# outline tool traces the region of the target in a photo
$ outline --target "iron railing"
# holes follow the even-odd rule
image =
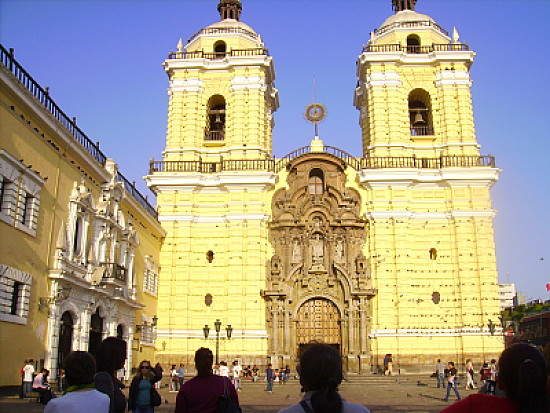
[[[438,31],[446,36],[449,35],[447,31],[440,26],[434,22],[429,20],[424,20],[422,21],[395,22],[374,30],[374,35],[380,35],[385,33],[395,28],[411,28],[432,27]]]
[[[0,43],[0,60],[3,66],[39,101],[55,118],[58,122],[62,124],[74,139],[99,163],[104,166],[107,158],[105,154],[99,149],[99,142],[95,143],[77,126],[74,118],[70,119],[58,106],[49,95],[49,88],[42,88],[32,77],[14,58],[13,49],[7,51]],[[153,217],[157,218],[158,214],[145,197],[135,188],[135,184],[130,183],[121,173],[118,173],[118,181],[123,182],[125,188]]]
[[[135,182],[131,182],[126,178],[118,171],[117,178],[118,182],[122,182],[124,187],[137,202],[151,215],[156,219],[158,218],[158,214],[154,207],[148,202],[147,196],[143,196],[137,189],[135,185]]]
[[[221,130],[218,131],[214,130],[205,130],[205,140],[208,141],[224,141],[225,131]]]
[[[200,35],[214,34],[218,35],[233,34],[243,34],[255,40],[258,39],[258,35],[252,31],[243,28],[237,27],[214,27],[208,28],[208,27],[199,30],[195,33],[188,39],[188,44]]]
[[[293,151],[281,158],[277,160],[276,166],[275,170],[278,172],[287,166],[290,161],[296,158],[305,154],[311,153],[311,146],[304,146]],[[324,152],[331,154],[345,161],[349,165],[355,169],[358,169],[358,158],[354,157],[348,153],[338,148],[331,146],[324,146]]]
[[[226,57],[258,56],[269,56],[269,52],[268,49],[262,48],[254,48],[250,49],[232,49],[228,51],[224,52],[206,52],[203,50],[194,51],[190,52],[184,51],[171,52],[168,56],[168,59],[200,59],[200,58],[216,60],[222,59]]]
[[[433,127],[431,126],[411,126],[410,129],[411,132],[411,136],[430,136],[434,135]]]
[[[106,270],[103,276],[103,280],[107,281],[112,280],[117,280],[123,283],[126,283],[126,278],[127,270],[122,265],[115,263],[105,262],[101,264]]]
[[[495,167],[495,158],[491,155],[487,156],[442,156],[438,158],[421,158],[413,156],[411,157],[369,157],[361,158],[360,163],[360,169],[404,168],[419,168],[436,169],[452,167]]]
[[[363,48],[363,53],[376,52],[403,52],[411,54],[425,54],[435,52],[443,52],[447,51],[451,52],[460,51],[468,51],[470,47],[466,44],[460,43],[450,43],[446,44],[433,44],[429,46],[412,45],[390,44],[378,44],[368,45]]]
[[[75,121],[67,116],[52,99],[49,95],[49,90],[41,87],[32,77],[14,58],[13,49],[10,49],[9,52],[0,44],[0,61],[33,96],[62,124],[79,144],[85,148],[100,164],[104,165],[107,158],[99,148],[99,143],[92,142],[81,129],[77,126]]]

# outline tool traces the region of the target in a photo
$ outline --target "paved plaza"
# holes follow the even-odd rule
[[[398,376],[388,377],[371,376],[367,377],[352,377],[340,386],[341,395],[349,401],[365,405],[374,413],[383,412],[437,413],[455,400],[454,393],[451,397],[451,402],[447,403],[441,400],[445,395],[445,390],[436,388],[435,379],[424,376]],[[272,394],[265,394],[265,382],[252,383],[245,381],[239,396],[244,413],[275,413],[279,410],[297,402],[300,397],[300,386],[297,380],[293,380],[284,385],[276,384]],[[0,413],[31,413],[43,411],[43,406],[27,400],[22,400],[11,398],[0,399]],[[161,390],[162,397],[167,403],[156,409],[156,412],[174,412],[176,393],[169,393],[166,387]],[[462,397],[476,391],[464,389],[462,385],[459,390]]]

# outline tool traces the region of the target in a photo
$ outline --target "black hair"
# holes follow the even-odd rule
[[[115,371],[124,367],[124,363],[126,359],[127,345],[125,341],[116,337],[107,337],[99,345],[95,355],[97,364],[97,371],[106,372],[112,377],[114,377]]]
[[[547,383],[548,375],[546,367],[546,363],[541,353],[533,346],[529,344],[518,343],[511,346],[504,350],[499,361],[499,384],[506,394],[507,397],[517,402],[520,407],[520,413],[547,413],[549,405],[547,391]]]
[[[74,351],[69,354],[65,360],[65,377],[69,385],[81,385],[93,383],[96,370],[96,362],[93,356],[89,353],[85,351]]]
[[[313,343],[305,350],[300,359],[300,381],[303,391],[314,391],[311,400],[313,410],[317,413],[340,413],[342,410],[342,400],[338,392],[338,387],[343,380],[342,361],[339,352],[331,347],[323,344]]]
[[[211,350],[207,348],[201,347],[196,351],[195,356],[195,365],[197,370],[197,374],[199,377],[203,377],[212,375],[213,354]]]

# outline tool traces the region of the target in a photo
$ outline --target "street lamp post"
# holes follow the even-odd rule
[[[214,322],[214,324],[216,335],[216,346],[215,365],[219,364],[219,350],[220,334],[222,322],[218,319]],[[204,338],[208,340],[210,329],[208,325],[204,325],[203,329]],[[233,329],[231,325],[229,325],[225,328],[227,336],[227,339],[230,339],[232,334]]]

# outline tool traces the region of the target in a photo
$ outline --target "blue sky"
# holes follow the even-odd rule
[[[137,181],[144,194],[148,191],[140,178],[147,173],[149,158],[159,159],[164,146],[167,114],[167,78],[161,65],[180,37],[185,40],[199,29],[219,20],[215,0],[0,0],[0,41],[6,48],[13,47],[17,59],[42,86],[50,86],[51,95],[69,116],[76,116],[78,124],[93,141],[100,141],[103,152],[115,159],[126,176]],[[456,26],[461,37],[477,54],[472,70],[474,111],[478,138],[482,153],[495,155],[502,174],[492,193],[494,206],[499,212],[495,221],[498,268],[501,282],[507,281],[506,274],[528,298],[550,298],[544,287],[550,280],[550,193],[549,185],[550,135],[549,75],[550,0],[418,0],[416,10],[429,15],[450,32]],[[312,127],[304,121],[303,110],[313,99],[313,75],[317,80],[317,98],[328,107],[329,118],[320,126],[320,135],[326,144],[336,146],[357,156],[361,154],[358,114],[352,103],[356,80],[355,62],[371,31],[379,26],[392,13],[391,0],[244,0],[242,20],[259,32],[275,61],[281,107],[275,115],[274,154],[279,157],[309,142],[313,134]]]

